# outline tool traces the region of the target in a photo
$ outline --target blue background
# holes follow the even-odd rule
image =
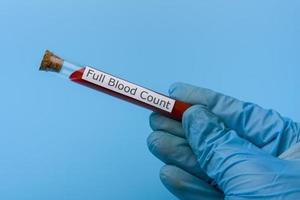
[[[249,101],[255,102],[267,108],[273,108],[296,120],[300,121],[300,95],[299,91],[300,55],[300,1],[259,0],[243,1],[232,0],[224,1],[211,0],[207,1],[152,0],[148,1],[135,0],[77,1],[27,1],[1,0],[0,5],[0,46],[1,66],[0,89],[1,93],[0,106],[0,199],[11,200],[44,200],[147,199],[164,200],[173,198],[160,182],[158,173],[162,163],[154,158],[147,150],[146,139],[151,130],[148,125],[149,111],[62,79],[50,73],[38,72],[38,65],[46,47],[74,63],[88,64],[161,92],[166,93],[170,84],[175,81],[183,81],[209,88]]]

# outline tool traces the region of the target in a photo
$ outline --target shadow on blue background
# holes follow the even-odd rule
[[[175,81],[183,81],[220,91],[247,101],[255,102],[267,108],[273,108],[296,120],[300,119],[299,92],[300,36],[300,2],[296,0],[292,1],[267,0],[237,1],[186,1],[170,0],[160,1],[116,0],[98,1],[87,0],[83,2],[65,1],[0,1],[0,41],[1,69],[0,88],[1,94],[0,115],[0,200],[48,200],[145,199],[165,200],[173,198],[159,181],[158,172],[162,164],[149,153],[146,146],[146,139],[150,131],[148,124],[149,111],[62,79],[50,73],[38,72],[38,66],[43,52],[47,48],[70,60],[80,64],[88,64],[142,85],[166,93],[170,84]]]

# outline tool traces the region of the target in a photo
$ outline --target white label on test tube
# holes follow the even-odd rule
[[[129,82],[106,73],[90,67],[86,66],[83,74],[82,79],[110,90],[145,103],[168,112],[171,113],[175,104],[175,100],[167,97],[158,93],[142,87]]]

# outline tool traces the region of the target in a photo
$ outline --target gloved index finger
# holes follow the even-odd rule
[[[211,90],[182,83],[175,83],[170,88],[169,93],[171,97],[192,104],[200,104],[205,106],[222,120],[228,128],[236,130],[240,136],[248,140],[252,143],[268,152],[269,153],[276,156],[280,154],[296,143],[299,137],[299,126],[291,121],[283,117],[278,113],[272,110],[266,110],[257,105],[250,103],[241,101],[234,98]]]
[[[152,113],[149,118],[150,128],[151,126],[152,130],[156,131],[160,130],[168,132],[176,136],[184,138],[185,136],[185,134],[181,123],[175,120],[164,116],[157,113]]]

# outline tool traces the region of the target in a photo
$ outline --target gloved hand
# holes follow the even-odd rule
[[[194,105],[185,112],[181,123],[155,113],[150,116],[150,125],[154,131],[148,138],[149,150],[166,164],[161,170],[160,174],[162,182],[170,191],[180,199],[187,200],[194,200],[249,199],[286,199],[295,200],[300,199],[300,159],[300,148],[299,144],[295,145],[300,139],[300,125],[272,110],[266,110],[254,104],[242,102],[233,98],[205,89],[181,83],[172,85],[169,92],[171,97]],[[292,153],[287,152],[291,146]],[[295,153],[295,146],[298,146]]]

